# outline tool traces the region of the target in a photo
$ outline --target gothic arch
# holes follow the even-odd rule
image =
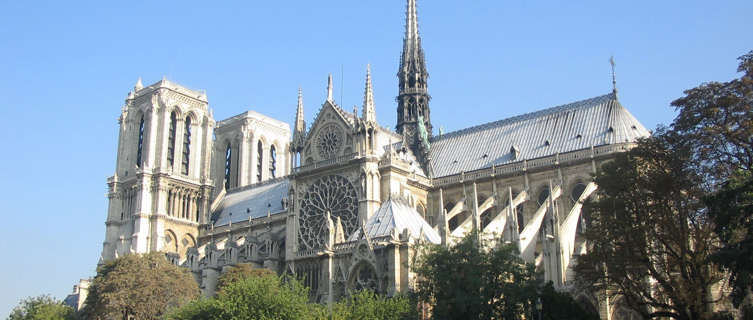
[[[193,111],[188,111],[183,118],[185,122],[185,119],[191,119],[191,122],[193,126],[198,126],[199,122],[199,118],[197,114]]]
[[[168,253],[178,253],[179,251],[178,242],[177,238],[175,234],[171,229],[167,229],[166,231],[165,229],[164,242],[164,251]]]
[[[196,247],[196,242],[195,238],[192,234],[188,233],[184,235],[184,236],[181,244],[186,248]]]
[[[177,105],[174,105],[174,106],[168,109],[167,112],[168,114],[173,113],[177,114],[176,115],[176,119],[182,120],[186,117],[184,117],[184,113],[185,113],[181,107]]]
[[[379,278],[376,267],[371,263],[365,260],[361,260],[353,265],[350,269],[349,273],[348,286],[349,291],[353,292],[365,290],[370,290],[374,292],[380,292],[379,283]]]
[[[541,206],[549,195],[550,193],[549,186],[548,184],[544,184],[542,185],[536,189],[534,189],[538,191],[535,194],[535,199],[537,206]]]

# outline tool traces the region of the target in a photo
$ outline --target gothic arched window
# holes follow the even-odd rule
[[[139,126],[138,142],[137,151],[136,163],[137,167],[141,167],[142,161],[143,143],[144,133],[144,129],[145,125],[144,116],[142,115]]]
[[[182,172],[185,175],[187,175],[189,170],[190,145],[191,143],[191,118],[187,117],[185,120],[185,127],[184,134],[183,149]]]
[[[170,166],[172,167],[174,163],[174,156],[176,136],[177,119],[175,118],[177,117],[175,112],[172,112],[170,118],[170,122],[168,134],[168,147],[167,160]]]
[[[270,173],[270,179],[274,179],[276,175],[276,150],[274,145],[273,144],[270,148],[270,165],[269,169]]]
[[[231,144],[228,142],[226,149],[225,156],[225,183],[224,185],[226,190],[230,188],[231,171],[232,159],[232,153]]]
[[[261,182],[262,180],[262,174],[263,154],[263,145],[261,141],[259,141],[257,145],[257,182]]]

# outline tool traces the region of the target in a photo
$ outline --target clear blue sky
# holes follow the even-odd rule
[[[128,2],[0,1],[0,140],[4,156],[0,157],[0,253],[0,317],[5,317],[20,298],[45,293],[63,299],[79,278],[93,276],[104,236],[106,178],[114,172],[118,128],[116,120],[126,95],[140,76],[146,85],[165,77],[190,88],[206,90],[217,121],[250,109],[292,123],[298,87],[303,87],[306,116],[309,123],[324,100],[327,72],[335,76],[335,97],[346,110],[361,104],[366,63],[372,64],[378,120],[385,126],[395,126],[396,77],[404,20],[404,0],[353,1],[331,0],[327,1],[298,1],[186,2]],[[753,1],[498,1],[419,1],[419,24],[429,68],[432,118],[436,130],[441,126],[449,131],[602,94],[611,91],[609,56],[615,55],[620,101],[648,128],[671,121],[675,114],[668,104],[686,89],[711,80],[723,81],[736,77],[737,57],[753,48]]]

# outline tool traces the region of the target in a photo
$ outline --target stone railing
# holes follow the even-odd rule
[[[617,152],[623,152],[634,146],[633,142],[600,146],[585,149],[528,160],[524,160],[500,166],[495,166],[448,176],[433,179],[433,186],[436,187],[449,185],[459,183],[465,181],[471,181],[493,176],[503,176],[515,174],[528,170],[544,168],[577,162],[602,156]]]
[[[317,169],[328,167],[344,163],[357,158],[358,153],[352,153],[348,154],[335,157],[321,161],[309,164],[294,168],[293,171],[295,173],[299,173]]]

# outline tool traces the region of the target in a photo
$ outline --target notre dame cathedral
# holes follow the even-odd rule
[[[191,270],[205,295],[213,295],[218,277],[227,266],[242,262],[301,277],[311,290],[312,300],[324,302],[339,298],[351,290],[366,288],[389,295],[410,290],[415,276],[410,265],[417,243],[450,244],[472,230],[478,230],[486,243],[497,241],[518,244],[523,260],[534,263],[541,277],[562,290],[569,290],[579,302],[610,320],[632,317],[623,305],[595,292],[573,292],[573,259],[587,250],[581,235],[585,217],[581,213],[582,202],[597,189],[590,176],[606,161],[650,133],[619,102],[616,90],[599,96],[451,132],[433,135],[427,69],[418,28],[415,0],[408,0],[402,52],[398,72],[399,84],[395,130],[377,123],[370,72],[367,68],[362,110],[344,111],[333,99],[330,76],[327,96],[312,124],[304,123],[304,105],[300,90],[293,129],[285,122],[250,111],[219,121],[214,120],[206,95],[164,79],[146,87],[139,81],[128,95],[121,113],[116,172],[107,179],[109,204],[102,258],[106,261],[128,253],[165,252],[172,261]]]

